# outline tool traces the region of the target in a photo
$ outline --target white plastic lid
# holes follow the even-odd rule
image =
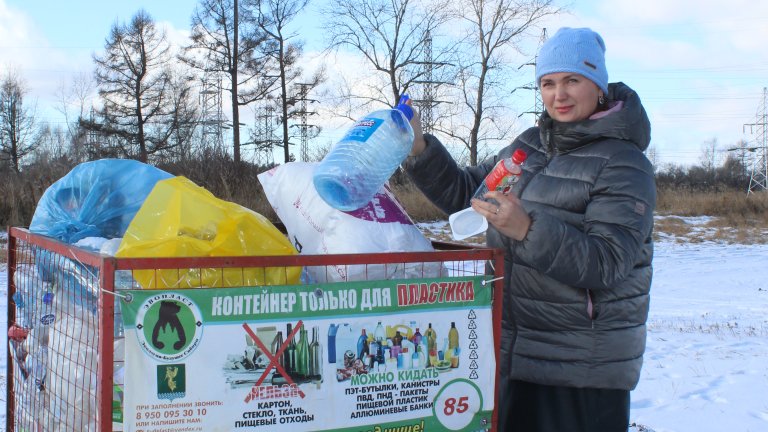
[[[449,217],[449,222],[452,231],[452,235],[455,240],[461,240],[485,232],[488,227],[487,219],[475,211],[472,207],[468,207],[468,208],[452,214]]]

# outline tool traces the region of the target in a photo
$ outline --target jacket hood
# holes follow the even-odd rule
[[[577,122],[562,123],[552,119],[545,110],[540,120],[541,136],[542,142],[549,151],[564,153],[598,139],[618,139],[632,142],[642,151],[646,150],[650,144],[651,128],[649,119],[637,93],[622,82],[609,84],[608,101],[623,101],[623,107],[618,111],[598,119],[589,119]],[[549,147],[553,145],[554,149]]]

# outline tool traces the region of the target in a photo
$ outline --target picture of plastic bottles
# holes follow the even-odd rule
[[[421,341],[422,337],[421,332],[420,334],[419,329],[420,328],[416,327],[412,338],[412,342],[416,345],[419,345]]]
[[[330,324],[328,330],[327,340],[328,358],[328,363],[335,364],[337,356],[336,353],[336,338],[338,326],[334,324]]]
[[[459,363],[459,336],[458,331],[455,326],[455,322],[452,321],[448,336],[448,351],[450,354],[451,367],[454,368],[458,367]]]
[[[358,358],[364,361],[369,353],[369,346],[368,344],[366,330],[362,328],[361,334],[357,342],[357,358]]]
[[[425,332],[425,336],[427,339],[427,349],[429,360],[429,364],[434,367],[437,366],[438,359],[437,356],[437,336],[436,331],[432,328],[432,324],[429,322],[427,331]]]
[[[374,334],[374,339],[377,341],[381,342],[385,340],[386,336],[384,328],[382,325],[381,321],[378,321],[378,323],[375,329]]]

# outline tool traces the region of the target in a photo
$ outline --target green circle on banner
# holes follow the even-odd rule
[[[438,393],[435,397],[433,405],[433,414],[441,424],[448,430],[457,431],[466,428],[472,421],[477,413],[481,412],[483,405],[483,399],[481,390],[475,383],[466,379],[456,379],[446,384]]]
[[[145,352],[156,359],[165,362],[176,361],[188,356],[199,344],[202,334],[202,327],[201,312],[195,303],[187,297],[176,293],[164,293],[147,298],[140,308],[136,316],[137,334],[140,344]]]

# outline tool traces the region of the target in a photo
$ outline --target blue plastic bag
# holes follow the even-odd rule
[[[80,164],[48,188],[40,199],[30,225],[30,231],[60,240],[66,243],[72,244],[86,237],[102,237],[107,239],[122,237],[134,216],[157,181],[173,177],[172,175],[152,166],[134,160],[120,159],[103,159]]]

